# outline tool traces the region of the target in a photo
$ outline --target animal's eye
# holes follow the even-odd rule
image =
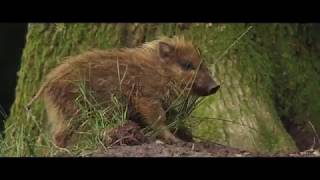
[[[193,67],[192,63],[185,63],[184,62],[183,67],[185,70],[189,70],[193,69]]]

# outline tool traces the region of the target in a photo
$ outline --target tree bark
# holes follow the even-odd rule
[[[201,50],[205,60],[209,63],[214,76],[221,84],[221,89],[213,96],[207,98],[193,114],[192,118],[187,123],[191,128],[194,135],[198,140],[215,142],[252,151],[263,152],[284,152],[295,151],[297,148],[294,141],[286,131],[280,119],[280,112],[275,101],[278,91],[282,90],[280,81],[276,78],[282,73],[286,67],[297,67],[290,57],[295,57],[297,60],[311,62],[311,50],[306,49],[306,44],[300,43],[306,39],[305,36],[298,37],[299,31],[298,25],[257,24],[250,25],[244,24],[203,24],[198,24],[30,24],[27,37],[27,43],[24,51],[22,65],[19,74],[19,79],[16,91],[17,96],[13,105],[11,115],[6,124],[6,143],[19,148],[8,149],[9,154],[19,156],[40,154],[44,152],[39,143],[44,130],[42,127],[46,126],[46,117],[43,105],[40,101],[35,103],[32,108],[32,113],[27,113],[24,108],[27,103],[37,91],[44,76],[67,56],[74,55],[92,48],[132,47],[145,41],[153,40],[160,35],[183,35],[192,40]],[[299,43],[303,51],[310,54],[298,57],[292,49],[286,47],[295,42]],[[310,91],[319,91],[319,84],[315,85]],[[314,116],[318,113],[314,110],[310,113]],[[253,28],[241,36],[251,26]],[[282,63],[282,61],[290,61],[290,63]]]

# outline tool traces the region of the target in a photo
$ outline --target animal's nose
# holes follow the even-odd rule
[[[209,86],[208,89],[209,94],[213,94],[217,92],[220,87],[220,85],[213,84]]]

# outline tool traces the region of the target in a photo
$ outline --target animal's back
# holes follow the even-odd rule
[[[99,50],[89,52],[67,59],[65,63],[61,64],[49,73],[47,77],[49,84],[46,90],[46,94],[53,97],[62,104],[74,100],[79,94],[79,86],[81,82],[90,90],[92,90],[97,100],[103,101],[103,100],[107,101],[111,94],[121,93],[126,96],[140,96],[157,97],[162,98],[166,90],[169,79],[168,74],[157,61],[135,56],[135,55],[129,53],[125,54]]]
[[[183,93],[190,90],[195,95],[206,96],[215,93],[220,87],[213,81],[207,68],[203,65],[199,54],[190,42],[178,38],[158,40],[148,43],[140,47],[128,49],[98,50],[88,52],[66,59],[65,62],[54,69],[49,73],[44,84],[41,89],[45,103],[49,120],[54,125],[53,130],[53,135],[56,146],[65,147],[67,138],[73,131],[73,127],[69,125],[67,119],[76,117],[79,110],[74,102],[80,94],[80,86],[81,86],[92,92],[95,98],[100,102],[107,102],[113,94],[118,95],[122,95],[128,99],[130,108],[134,113],[138,113],[143,121],[153,129],[161,131],[159,136],[168,142],[179,142],[179,139],[174,136],[165,124],[166,120],[166,111],[164,105],[167,103],[162,100],[169,98],[170,100],[181,91]]]

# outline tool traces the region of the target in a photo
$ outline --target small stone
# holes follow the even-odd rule
[[[243,154],[235,154],[235,157],[243,157]]]
[[[156,140],[155,143],[158,144],[166,144],[164,142],[160,140]]]
[[[316,156],[320,156],[320,154],[319,150],[316,150],[312,153]]]

